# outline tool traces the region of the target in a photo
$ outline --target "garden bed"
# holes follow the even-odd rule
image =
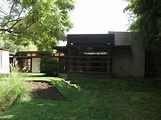
[[[68,100],[56,89],[58,88],[54,87],[51,83],[43,81],[32,81],[34,82],[29,82],[29,84],[31,88],[31,94],[32,92],[31,97],[34,99],[43,99],[54,100],[63,101]]]

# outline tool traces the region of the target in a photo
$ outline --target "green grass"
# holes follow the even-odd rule
[[[34,75],[30,75],[27,80],[42,80],[51,81],[58,89],[69,101],[59,101],[41,100],[35,99],[18,103],[3,113],[0,114],[0,120],[159,120],[161,117],[161,81],[150,80],[138,79],[126,78],[128,79],[84,79],[79,78],[79,79],[75,78],[69,79],[78,85],[74,87],[69,86],[62,78],[46,77]]]

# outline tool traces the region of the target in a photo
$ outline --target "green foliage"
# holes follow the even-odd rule
[[[29,95],[29,94],[26,82],[25,83],[25,78],[22,73],[14,72],[13,72],[8,75],[6,75],[0,78],[1,79],[0,82],[0,111],[3,111],[5,108],[10,106],[17,102],[17,101],[21,100]]]
[[[1,25],[0,31],[9,33],[8,36],[13,40],[15,44],[27,45],[28,44],[32,41],[34,44],[38,46],[39,50],[43,50],[45,49],[51,51],[52,47],[60,40],[64,37],[65,37],[65,32],[69,30],[72,26],[72,24],[70,20],[69,13],[70,10],[74,9],[74,0],[21,0],[9,0],[11,1],[7,1],[10,8],[10,11],[0,11],[1,12],[0,21],[0,27]]]
[[[131,25],[133,26],[137,26],[137,27],[130,29],[132,30],[139,29],[142,33],[148,40],[146,42],[148,46],[148,42],[151,41],[152,38],[154,42],[156,38],[157,39],[161,39],[159,38],[161,35],[160,22],[161,16],[159,15],[161,11],[161,4],[160,0],[150,0],[152,1],[144,0],[130,0],[130,1],[129,5],[125,9],[130,11],[134,13],[135,14],[137,18],[135,22]]]
[[[46,73],[47,76],[58,76],[58,72],[60,72],[58,70],[59,66],[58,68],[59,64],[58,66],[58,61],[52,57],[52,56],[49,52],[49,54],[42,58],[40,64],[40,69],[41,73]]]
[[[153,76],[158,76],[159,74],[159,70],[161,67],[161,61],[160,63],[161,55],[161,16],[161,1],[159,0],[130,0],[130,1],[129,5],[124,9],[134,13],[135,14],[137,19],[133,23],[130,28],[131,31],[136,31],[141,33],[145,40],[146,50],[146,58],[148,65],[147,63],[146,67],[148,70],[147,74]]]
[[[3,48],[4,46],[4,42],[2,36],[0,36],[0,48]]]
[[[32,43],[31,42],[27,45],[26,46],[22,45],[16,45],[13,40],[12,40],[7,36],[9,35],[0,34],[0,48],[8,49],[10,52],[16,53],[18,51],[36,51],[37,50],[37,46],[36,46]]]

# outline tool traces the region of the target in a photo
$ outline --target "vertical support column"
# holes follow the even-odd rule
[[[110,47],[110,72],[112,75],[112,47]]]
[[[112,73],[112,50],[111,46],[107,46],[106,48],[108,53],[107,58],[107,71],[108,73]]]
[[[70,72],[71,70],[70,65],[71,67],[71,61],[70,63],[71,59],[71,47],[68,47],[68,62],[67,60],[68,63],[67,72]]]

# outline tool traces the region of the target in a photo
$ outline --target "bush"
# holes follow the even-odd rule
[[[52,76],[57,77],[58,75],[58,61],[51,56],[52,55],[49,55],[45,56],[45,57],[41,59],[40,68],[40,72],[42,73],[46,73],[47,76]]]
[[[0,111],[3,111],[5,108],[10,106],[17,102],[17,101],[21,100],[28,95],[29,95],[29,91],[25,80],[24,80],[25,78],[22,73],[14,72],[11,73],[1,78],[0,85]]]

